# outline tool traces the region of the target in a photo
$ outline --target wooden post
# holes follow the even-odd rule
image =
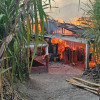
[[[62,29],[62,35],[63,33],[63,27]]]
[[[46,46],[46,64],[47,68],[49,64],[49,60],[48,51],[48,46]]]
[[[89,67],[89,42],[86,43],[86,47],[85,60],[85,69],[86,71]]]

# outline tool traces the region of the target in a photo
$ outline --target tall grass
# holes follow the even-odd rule
[[[1,96],[1,100],[3,100],[3,86],[2,82],[4,77],[7,76],[11,84],[12,84],[15,77],[20,78],[18,79],[22,80],[28,76],[29,68],[31,66],[29,62],[29,58],[30,54],[29,45],[30,41],[34,39],[31,38],[31,27],[34,23],[35,25],[35,40],[34,40],[36,44],[35,45],[32,61],[34,59],[35,51],[36,53],[38,42],[39,44],[39,39],[38,35],[39,35],[38,27],[38,23],[39,23],[38,19],[40,19],[41,28],[42,30],[41,32],[42,36],[41,40],[45,39],[44,38],[44,20],[47,20],[47,16],[44,11],[44,5],[45,7],[49,5],[50,5],[50,0],[45,0],[49,2],[49,3],[42,4],[42,0],[0,0],[0,38],[0,82]]]

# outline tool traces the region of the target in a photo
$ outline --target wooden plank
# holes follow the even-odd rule
[[[74,85],[78,86],[78,87],[90,89],[95,91],[99,90],[98,89],[91,87],[90,87],[79,82],[73,79],[71,79],[67,80],[67,81]]]
[[[80,85],[79,82],[78,82],[74,80],[74,82],[71,78],[71,80],[66,80],[69,82],[73,85],[75,85],[79,87],[83,88],[88,91],[97,95],[98,95],[98,93],[96,89],[84,87],[81,83]]]
[[[95,94],[98,95],[98,92],[87,88],[85,88],[86,90]]]
[[[89,43],[87,41],[86,46],[85,52],[86,50],[85,55],[85,69],[86,71],[89,67]]]
[[[88,81],[77,77],[73,77],[73,79],[83,82],[84,82],[97,87],[100,87],[100,84],[95,83],[91,82]]]

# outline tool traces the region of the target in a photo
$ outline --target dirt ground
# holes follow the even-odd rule
[[[63,62],[49,62],[48,73],[53,74],[59,74],[57,75],[61,74],[65,74],[69,75],[67,74],[71,75],[71,74],[76,75],[80,75],[84,72],[82,70],[84,69],[82,63],[80,66],[77,64],[72,66],[70,63],[70,65],[62,63]],[[81,68],[81,69],[80,70],[80,68]]]
[[[93,94],[89,92],[74,86],[65,81],[67,79],[73,77],[73,75],[65,74],[67,75],[57,75],[46,73],[42,73],[32,74],[31,72],[30,76],[30,80],[26,82],[25,82],[22,84],[16,84],[17,89],[22,96],[28,100],[99,100],[99,97],[98,96]]]

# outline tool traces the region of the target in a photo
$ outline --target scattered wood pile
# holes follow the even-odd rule
[[[81,88],[93,93],[97,95],[100,94],[100,92],[99,94],[100,90],[99,92],[100,84],[94,83],[83,79],[76,77],[74,77],[70,79],[66,79],[66,81],[67,81],[73,85],[74,85]]]
[[[97,83],[99,83],[100,81],[100,65],[98,65],[98,70],[97,70],[95,65],[93,68],[90,68],[83,73],[83,75],[86,75],[84,76],[90,79],[91,78],[92,79]]]

